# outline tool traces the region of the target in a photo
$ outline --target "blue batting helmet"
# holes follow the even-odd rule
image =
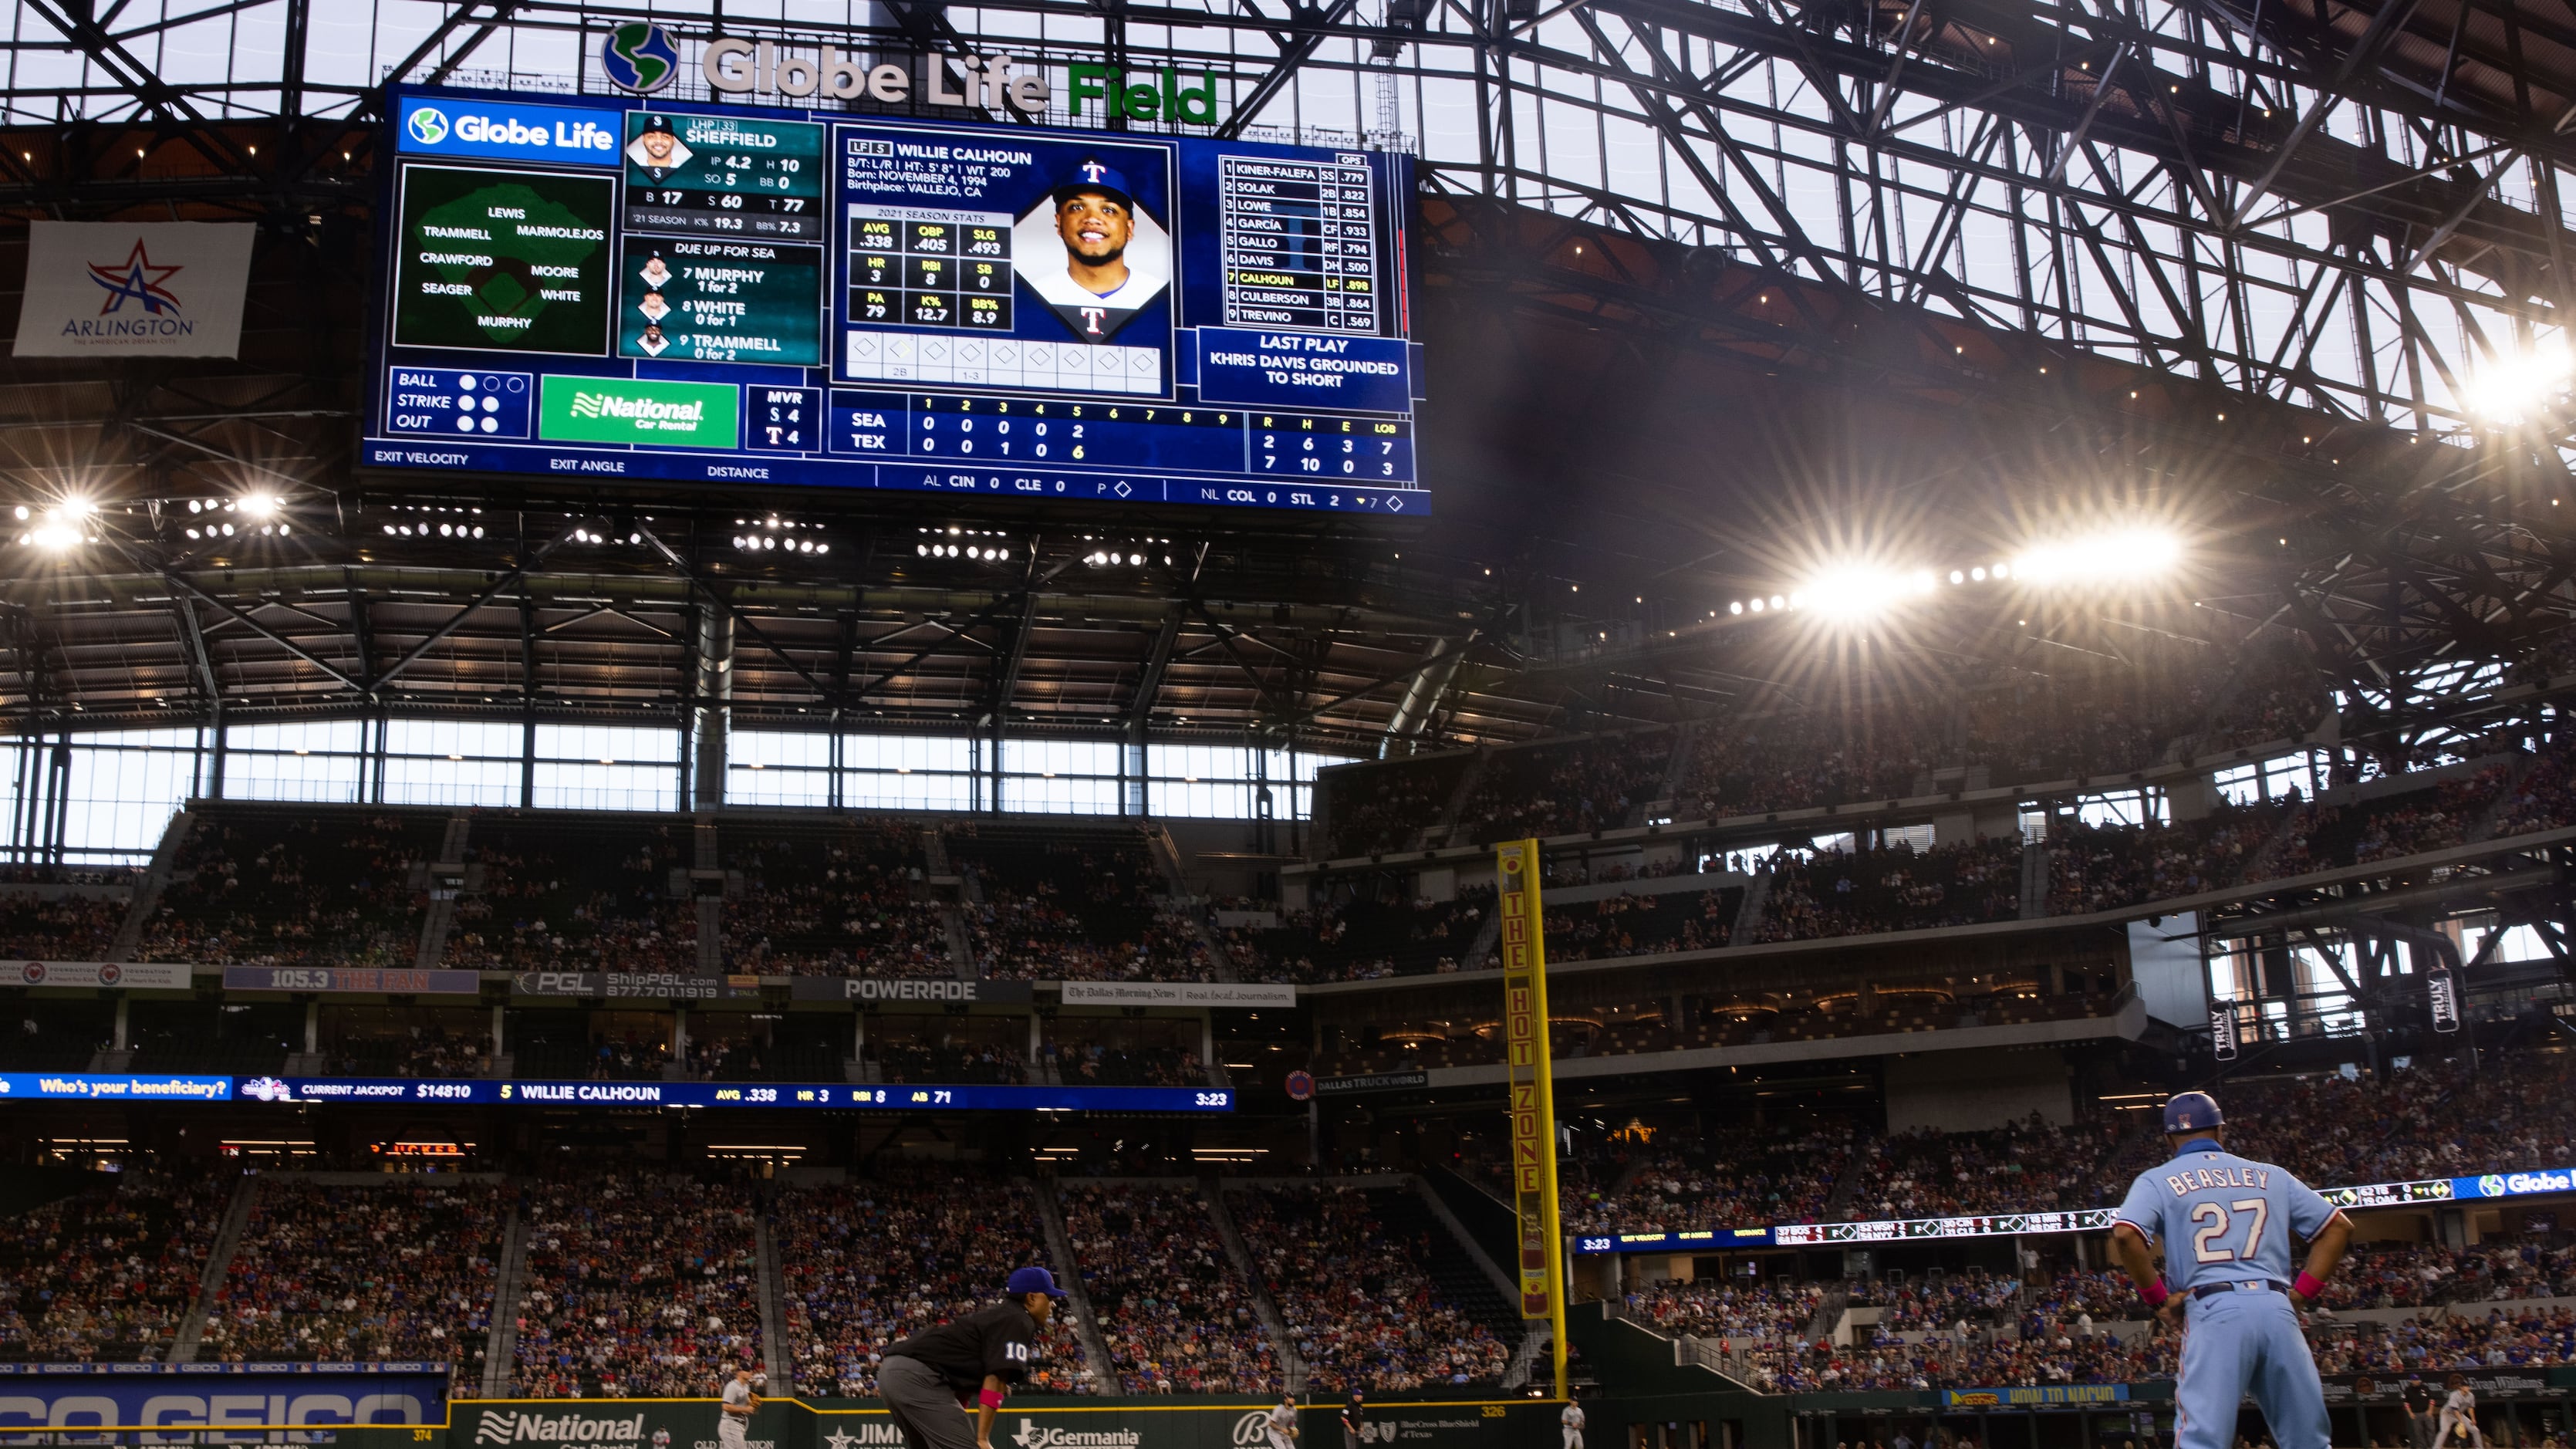
[[[2169,1099],[2163,1109],[2163,1131],[2170,1135],[2223,1126],[2224,1118],[2216,1101],[2206,1093],[2194,1091],[2177,1094]]]

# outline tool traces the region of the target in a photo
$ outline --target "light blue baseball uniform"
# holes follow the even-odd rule
[[[2338,1210],[2282,1168],[2234,1156],[2207,1137],[2190,1140],[2171,1162],[2141,1174],[2114,1215],[2163,1245],[2165,1284],[2188,1299],[2176,1391],[2176,1449],[2228,1449],[2236,1440],[2237,1406],[2250,1390],[2280,1449],[2329,1449],[2329,1427],[2321,1382],[2287,1290],[2295,1278],[2292,1238],[2314,1238]]]

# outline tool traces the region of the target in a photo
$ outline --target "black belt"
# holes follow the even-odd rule
[[[2221,1282],[2203,1285],[2190,1290],[2190,1296],[2196,1300],[2228,1292],[2278,1292],[2278,1286],[2268,1280],[2245,1280]]]

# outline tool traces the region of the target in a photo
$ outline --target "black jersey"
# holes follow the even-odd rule
[[[912,1336],[886,1349],[886,1357],[907,1356],[938,1370],[953,1388],[978,1388],[988,1374],[1014,1384],[1024,1376],[1034,1359],[1039,1325],[1021,1302],[1002,1302],[983,1308]]]

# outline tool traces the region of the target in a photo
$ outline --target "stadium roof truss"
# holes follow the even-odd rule
[[[2560,176],[2576,155],[2576,10],[2482,0],[1321,0],[822,4],[652,5],[696,44],[707,29],[864,49],[922,48],[1215,69],[1233,93],[1224,128],[1415,146],[1435,189],[1505,199],[1730,254],[1782,273],[2353,418],[2436,431],[2463,426],[2475,375],[2560,326],[2570,249]],[[253,156],[249,142],[207,123],[287,117],[367,121],[385,79],[598,92],[597,38],[646,7],[520,0],[17,0],[6,41],[6,122],[54,128],[75,148],[92,121],[162,129],[252,196],[328,184],[336,126]],[[147,169],[112,157],[32,156],[0,156],[0,198],[19,204],[153,194]]]
[[[2026,412],[2031,354],[2096,358],[2387,435],[2479,443],[2405,472],[2409,507],[2320,461],[2261,452],[2281,512],[2306,522],[2297,581],[2247,621],[2300,628],[2362,699],[2404,714],[2446,661],[2516,655],[2575,607],[2576,551],[2517,516],[2514,479],[2468,405],[2481,374],[2559,336],[2571,252],[2560,173],[2576,161],[2576,8],[2478,0],[1239,0],[598,4],[540,0],[16,0],[0,43],[0,203],[21,215],[245,214],[298,231],[372,198],[367,150],[386,81],[608,93],[595,56],[606,29],[649,13],[674,25],[689,61],[710,31],[867,51],[966,51],[1217,72],[1228,132],[1414,150],[1451,223],[1430,226],[1444,258],[1542,281],[1521,302],[1749,336],[1744,278],[1789,283],[1763,337],[1861,356],[1848,308],[1899,314],[1927,338],[1983,336],[2010,344],[1936,381]],[[1309,622],[1319,593],[1194,572],[1180,605],[1036,608],[1042,580],[918,598],[873,590],[782,607],[739,633],[801,701],[845,695],[832,669],[975,662],[929,706],[940,719],[1004,708],[1052,676],[1085,680],[1084,717],[1145,719],[1158,692],[1197,688],[1201,720],[1335,731],[1346,744],[1447,719],[1446,733],[1511,738],[1545,725],[1559,708],[1526,670],[1584,671],[1585,660],[1495,656],[1496,624],[1458,587],[1354,623]],[[536,660],[532,632],[633,626],[635,583],[535,559],[518,585],[444,579],[456,560],[337,554],[262,593],[192,586],[186,566],[138,559],[139,592],[22,587],[0,633],[22,679],[59,667],[26,701],[235,695],[256,652],[283,702],[382,696],[385,666],[488,637],[494,654]],[[58,408],[211,475],[344,466],[349,404],[307,378],[193,379],[136,373]],[[1124,610],[1129,639],[1085,674],[1065,632]],[[687,547],[649,572],[678,605],[710,603]],[[2544,417],[2527,462],[2563,482],[2569,424]],[[1655,644],[1604,652],[1597,670],[1669,676]],[[496,697],[534,691],[534,664],[457,686]],[[1586,235],[1619,243],[1577,269],[1561,250]],[[1551,213],[1565,230],[1496,240],[1520,219]],[[320,268],[358,268],[356,249],[320,248]],[[637,635],[629,660],[687,651]],[[616,672],[618,641],[602,637],[597,668]],[[704,96],[686,64],[674,97]]]

